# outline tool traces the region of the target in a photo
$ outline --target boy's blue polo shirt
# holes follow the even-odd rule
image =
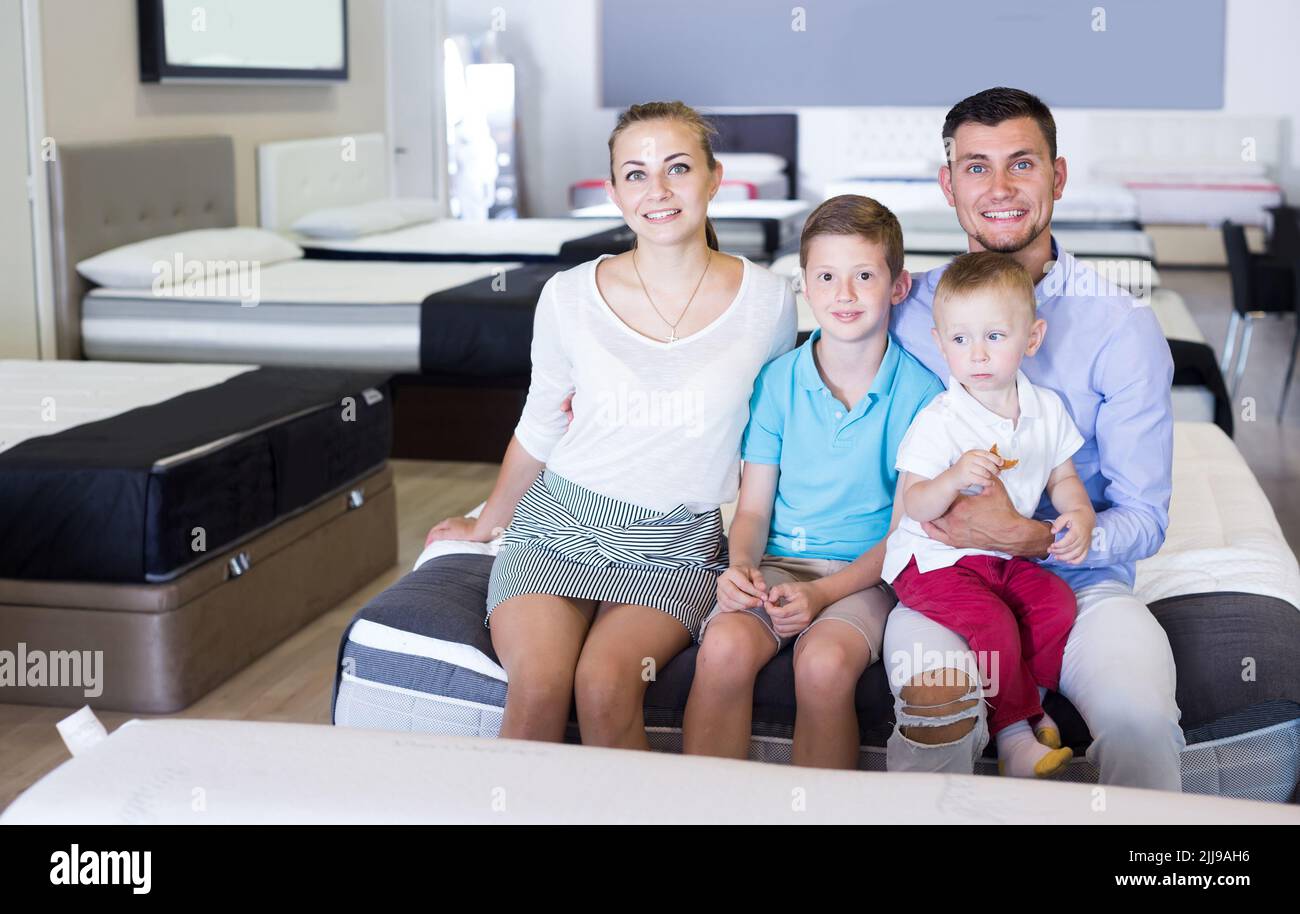
[[[801,346],[767,364],[758,375],[750,404],[750,419],[742,440],[742,460],[779,466],[779,476],[766,552],[777,555],[853,561],[888,534],[898,473],[895,467],[896,451],[915,415],[944,388],[939,379],[901,347],[891,334],[877,374],[867,394],[848,411],[827,388],[815,364],[813,346],[821,334],[820,328]]]

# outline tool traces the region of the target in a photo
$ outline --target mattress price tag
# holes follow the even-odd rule
[[[362,395],[367,405],[372,406],[383,400],[383,395],[378,389],[372,388],[363,390]]]
[[[84,706],[79,710],[58,722],[56,727],[67,747],[74,757],[95,745],[108,736],[106,729],[89,706]]]

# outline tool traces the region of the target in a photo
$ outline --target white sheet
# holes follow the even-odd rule
[[[400,254],[436,254],[444,256],[454,255],[470,261],[490,256],[554,257],[566,242],[622,227],[622,220],[581,220],[569,219],[537,219],[497,220],[478,223],[447,220],[426,223],[350,239],[294,238],[305,247],[350,252],[378,252]]]
[[[848,772],[558,744],[366,730],[322,725],[208,720],[134,720],[55,769],[18,797],[0,818],[2,824],[444,823],[1027,823],[1095,823],[1095,785],[967,775]],[[1300,808],[1293,806],[1107,786],[1105,821],[1114,824],[1183,823],[1299,824]],[[196,809],[196,788],[203,790],[201,811]]]
[[[30,438],[53,434],[221,383],[258,366],[247,364],[146,364],[125,362],[0,360],[0,453]]]

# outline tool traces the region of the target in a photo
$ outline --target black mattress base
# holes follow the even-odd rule
[[[391,400],[385,375],[295,368],[258,368],[236,375],[229,380],[50,435],[29,439],[0,454],[0,578],[112,582],[159,582],[171,580],[220,549],[270,525],[385,462],[391,447]]]

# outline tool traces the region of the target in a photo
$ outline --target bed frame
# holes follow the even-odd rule
[[[102,650],[107,668],[103,695],[87,699],[78,689],[38,688],[4,690],[3,700],[39,704],[81,704],[132,711],[171,712],[186,706],[272,646],[392,566],[397,559],[395,499],[391,472],[385,464],[358,482],[327,495],[166,584],[110,584],[76,581],[0,580],[0,644],[50,650]],[[236,225],[234,145],[228,135],[60,146],[49,168],[58,358],[80,359],[82,299],[92,286],[75,271],[77,262],[109,249],[164,234]]]

